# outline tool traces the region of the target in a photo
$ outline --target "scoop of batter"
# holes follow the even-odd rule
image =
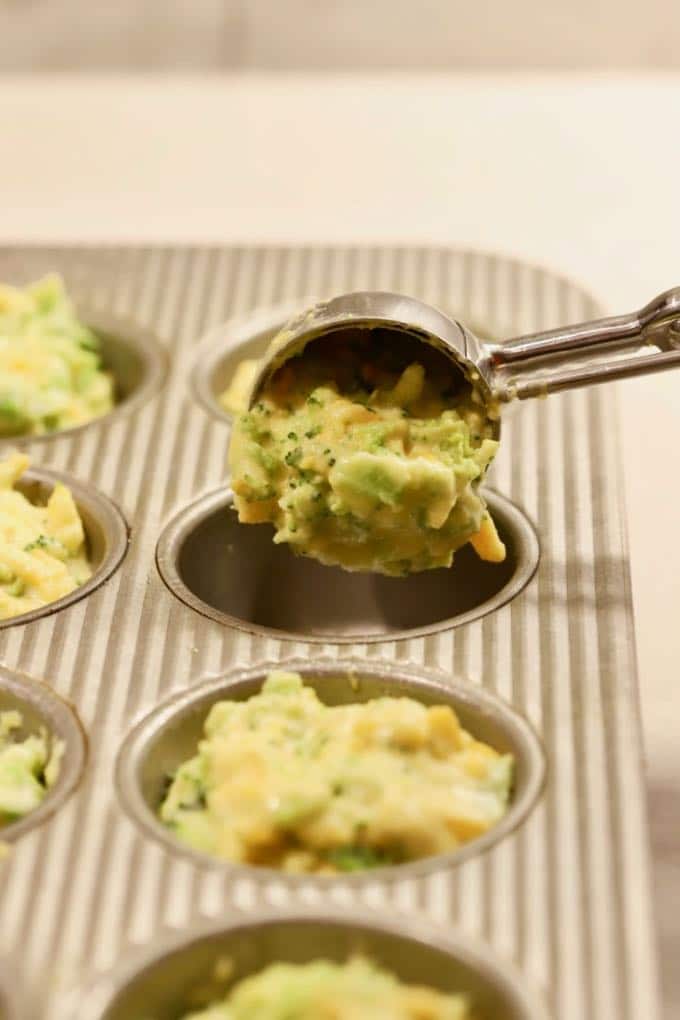
[[[303,356],[289,361],[270,381],[257,404],[235,421],[230,448],[230,462],[236,510],[242,523],[272,522],[276,532],[274,540],[327,564],[397,576],[452,564],[455,551],[470,541],[483,559],[499,562],[506,554],[478,487],[497,450],[481,400],[470,386],[461,391],[460,382],[415,360],[404,364],[403,353],[362,337],[353,343],[312,345]]]

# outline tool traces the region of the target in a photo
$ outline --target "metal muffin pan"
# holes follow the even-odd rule
[[[124,970],[112,981],[104,982],[73,1007],[69,1020],[175,1020],[184,1011],[203,1007],[212,999],[225,994],[231,984],[275,962],[305,963],[320,958],[343,962],[358,952],[397,975],[402,982],[427,985],[443,992],[469,994],[476,1020],[548,1020],[540,998],[513,967],[498,962],[486,949],[454,934],[441,935],[416,921],[397,925],[392,918],[378,915],[365,922],[339,910],[262,913],[194,932]],[[227,982],[214,978],[217,961],[227,961],[233,968]],[[197,988],[205,991],[199,1002],[195,996]]]
[[[521,824],[535,802],[544,784],[545,760],[541,744],[531,726],[500,699],[455,680],[438,671],[336,658],[330,661],[288,660],[284,668],[300,673],[306,685],[314,689],[323,703],[330,705],[360,703],[385,695],[411,697],[426,705],[449,704],[456,712],[464,728],[502,753],[512,753],[516,761],[512,798],[507,814],[493,829],[453,852],[394,867],[381,868],[342,876],[343,883],[414,876],[458,864],[475,854],[483,852]],[[282,666],[275,661],[247,670],[240,670],[196,684],[158,707],[137,725],[125,740],[117,764],[117,785],[123,806],[145,831],[200,864],[224,868],[231,871],[307,884],[312,880],[326,886],[338,881],[335,877],[286,874],[272,869],[241,867],[191,849],[173,836],[172,832],[159,821],[158,810],[168,778],[182,762],[193,756],[203,732],[203,724],[211,706],[222,699],[242,701],[258,693],[268,673]]]
[[[488,490],[484,493],[500,534],[508,549],[504,564],[486,564],[467,546],[457,552],[452,569],[437,569],[398,579],[326,567],[272,542],[273,529],[268,525],[241,525],[232,509],[233,496],[226,488],[204,495],[181,511],[164,529],[157,547],[157,563],[160,574],[171,591],[190,608],[222,624],[273,637],[347,644],[411,638],[466,624],[496,610],[520,594],[533,577],[539,561],[539,542],[534,528],[522,511],[496,492]]]
[[[87,741],[83,728],[73,707],[57,695],[47,684],[19,674],[0,666],[0,712],[17,709],[22,715],[22,727],[18,734],[20,740],[36,733],[44,728],[50,736],[63,742],[64,750],[57,780],[39,807],[28,815],[8,825],[0,826],[0,842],[12,842],[43,823],[62,805],[75,790],[83,774],[87,757]]]
[[[88,555],[93,572],[86,582],[68,594],[40,608],[0,621],[0,630],[32,622],[53,614],[88,596],[106,582],[120,565],[127,551],[129,538],[129,529],[121,511],[108,497],[69,475],[31,466],[16,484],[17,490],[21,492],[33,503],[44,505],[56,484],[60,482],[69,488],[79,511],[85,531]]]
[[[0,629],[0,662],[13,673],[42,678],[77,709],[92,747],[81,781],[62,810],[24,835],[0,865],[0,965],[16,987],[22,1020],[65,1020],[74,1001],[90,1020],[150,961],[201,933],[262,920],[288,922],[311,910],[317,934],[331,929],[339,907],[358,928],[388,927],[401,936],[457,946],[482,943],[495,976],[512,960],[530,1006],[544,996],[553,1020],[658,1020],[658,1006],[631,610],[612,398],[606,387],[527,403],[503,419],[503,440],[489,480],[491,507],[512,547],[508,565],[497,568],[459,554],[453,571],[382,604],[354,578],[300,559],[276,574],[267,529],[235,527],[227,490],[228,419],[214,403],[237,359],[258,352],[282,320],[281,306],[298,308],[308,294],[328,295],[362,289],[400,291],[454,312],[465,322],[487,322],[500,337],[592,318],[599,310],[587,293],[559,276],[504,257],[434,248],[183,248],[74,247],[0,250],[0,280],[59,271],[80,305],[159,337],[169,367],[164,386],[128,397],[110,418],[31,447],[47,492],[57,473],[65,474],[83,510],[87,495],[96,501],[86,525],[103,564],[122,566],[93,598],[85,597],[97,579],[40,616],[20,618]],[[176,706],[197,706],[213,685],[255,683],[268,663],[334,672],[343,658],[357,661],[360,675],[411,678],[444,677],[454,691],[511,706],[503,724],[525,720],[544,750],[547,780],[537,797],[539,766],[517,784],[517,825],[495,831],[448,862],[374,873],[363,880],[289,881],[277,873],[209,865],[161,838],[136,778],[141,825],[129,818],[115,782],[116,765],[126,740],[158,735],[158,757],[148,759],[151,785],[161,769],[169,720]],[[117,556],[110,560],[98,493],[113,495]],[[170,570],[184,587],[183,593],[167,588]],[[252,947],[265,946],[263,927]]]

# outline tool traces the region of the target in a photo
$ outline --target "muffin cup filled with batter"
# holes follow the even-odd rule
[[[123,805],[146,831],[197,862],[267,875],[275,871],[290,880],[313,877],[320,881],[425,871],[461,860],[489,846],[520,823],[542,789],[543,752],[531,728],[504,703],[479,690],[431,671],[378,664],[328,660],[315,664],[293,662],[235,673],[196,686],[153,711],[128,736],[119,755],[116,778]]]
[[[394,1020],[468,1020],[548,1020],[540,999],[513,968],[499,961],[484,948],[449,930],[446,934],[414,920],[397,923],[372,910],[370,921],[340,910],[311,911],[300,908],[294,911],[264,912],[195,931],[156,949],[140,961],[138,948],[129,965],[76,995],[68,1020],[189,1020],[216,1020],[233,1016],[238,1020],[255,1015],[247,1011],[232,1013],[224,1000],[239,995],[239,982],[250,982],[250,990],[265,982],[275,985],[274,999],[264,1017],[296,1019],[321,1016],[319,998],[310,997],[308,978],[313,973],[321,985],[332,974],[337,983],[332,1016],[373,1019],[384,1016]],[[363,980],[354,1001],[340,991],[343,973],[353,959]],[[298,987],[279,987],[284,978],[292,979]],[[344,1012],[348,1006],[365,1011]],[[258,995],[260,1009],[266,1005]]]
[[[71,794],[80,780],[86,762],[87,748],[85,735],[74,709],[45,684],[31,678],[0,667],[0,842],[11,842],[46,820]]]

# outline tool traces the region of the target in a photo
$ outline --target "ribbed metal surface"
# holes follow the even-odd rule
[[[62,993],[167,930],[250,906],[324,902],[313,886],[291,893],[283,883],[230,882],[222,873],[201,871],[140,834],[123,815],[113,790],[113,764],[124,733],[161,698],[229,665],[312,655],[332,658],[339,649],[238,634],[192,612],[170,595],[155,571],[154,548],[161,529],[172,513],[225,479],[227,427],[199,407],[187,385],[193,350],[205,329],[234,314],[308,293],[322,294],[361,288],[401,289],[502,333],[539,329],[594,314],[592,299],[567,281],[501,258],[431,249],[92,249],[5,251],[0,256],[0,279],[27,279],[51,268],[61,270],[73,292],[157,331],[170,350],[171,370],[165,388],[142,411],[69,436],[29,445],[34,462],[73,473],[117,499],[133,529],[126,562],[103,589],[57,615],[0,633],[0,662],[45,680],[74,701],[90,737],[92,752],[84,785],[48,824],[20,840],[0,873],[0,948],[22,985],[28,1015],[58,1017]],[[538,522],[543,554],[537,578],[513,604],[462,629],[425,638],[354,647],[354,656],[441,666],[504,696],[539,729],[548,753],[549,783],[542,800],[519,830],[485,854],[449,872],[385,887],[376,882],[355,891],[341,885],[325,895],[331,901],[412,914],[480,936],[544,988],[558,1020],[653,1020],[658,1010],[628,571],[619,485],[617,437],[611,395],[596,390],[530,403],[509,412],[492,483]]]

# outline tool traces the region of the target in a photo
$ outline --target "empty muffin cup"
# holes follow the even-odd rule
[[[233,509],[233,496],[227,488],[205,495],[181,511],[163,531],[156,550],[159,572],[170,590],[189,607],[222,624],[274,637],[308,641],[367,642],[417,637],[465,624],[496,610],[518,595],[531,580],[539,561],[539,542],[534,528],[522,511],[500,494],[486,489],[485,498],[508,553],[503,563],[482,562],[469,544],[457,552],[452,568],[429,570],[402,578],[346,571],[294,554],[287,545],[274,545],[272,525],[242,525]]]
[[[199,864],[224,868],[253,876],[332,883],[380,878],[402,878],[455,865],[492,846],[517,827],[528,814],[541,791],[546,771],[542,747],[531,726],[506,703],[481,689],[453,681],[440,671],[347,659],[310,664],[308,660],[270,663],[212,678],[169,699],[139,722],[125,740],[118,758],[116,774],[118,792],[125,810],[146,833]],[[297,672],[325,705],[360,703],[382,696],[410,697],[428,706],[444,704],[454,709],[464,729],[502,754],[511,753],[514,758],[514,775],[510,803],[504,816],[493,828],[451,852],[397,865],[335,875],[296,875],[270,869],[240,865],[197,851],[178,839],[159,819],[159,810],[169,779],[181,764],[195,754],[209,709],[220,700],[244,701],[259,692],[268,674],[276,669]]]
[[[357,920],[357,911],[308,911],[264,912],[217,926],[202,929],[153,951],[141,961],[137,950],[133,966],[100,982],[74,1004],[69,1014],[71,1020],[171,1020],[223,998],[233,983],[276,962],[303,964],[318,959],[341,962],[358,953],[395,975],[403,983],[425,985],[443,993],[466,993],[475,1020],[547,1020],[547,1015],[538,995],[514,967],[499,961],[485,948],[454,932],[443,933],[419,922],[404,919],[398,924],[371,909],[370,921]]]
[[[0,621],[0,630],[13,626],[29,623],[65,608],[90,594],[102,585],[114,572],[122,561],[127,550],[129,538],[128,526],[120,510],[110,499],[89,485],[79,482],[72,476],[44,469],[30,467],[15,484],[16,490],[22,493],[33,503],[44,504],[58,481],[67,486],[71,492],[81,517],[85,532],[88,557],[92,570],[91,576],[81,585],[63,597],[33,610]]]
[[[21,715],[21,727],[15,735],[21,740],[45,730],[52,740],[59,740],[64,747],[56,779],[40,805],[22,818],[0,827],[0,842],[11,842],[42,823],[56,811],[72,793],[81,779],[87,755],[87,744],[83,729],[73,708],[44,683],[0,666],[0,713],[17,710]]]

